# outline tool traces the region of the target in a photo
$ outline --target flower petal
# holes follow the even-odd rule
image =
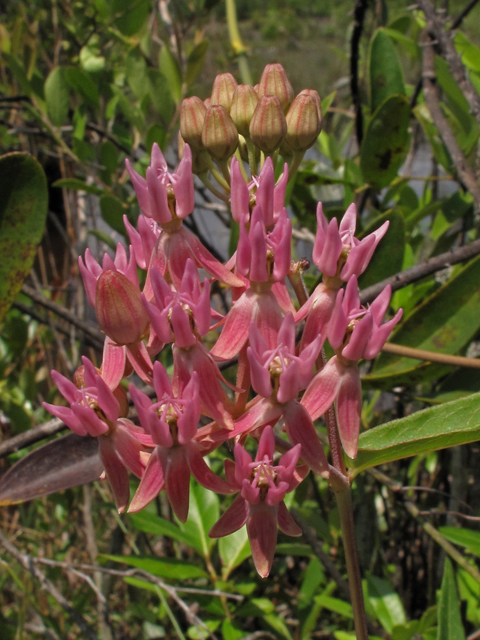
[[[229,495],[238,491],[237,487],[232,485],[213,472],[208,466],[199,451],[196,443],[192,441],[186,448],[191,472],[197,482],[206,488],[216,493],[224,495]]]
[[[339,435],[344,449],[347,454],[350,458],[355,458],[357,454],[361,412],[362,404],[362,395],[360,378],[357,365],[346,368],[341,380],[336,403],[336,409]]]
[[[278,526],[283,533],[287,535],[296,537],[302,535],[302,531],[295,521],[290,513],[287,508],[283,501],[279,503],[277,512]]]
[[[130,494],[128,475],[127,470],[116,453],[114,446],[111,440],[108,436],[102,436],[98,438],[99,450],[99,456],[105,468],[105,471],[114,495],[116,506],[119,513],[123,513],[127,507]]]
[[[217,538],[229,535],[242,527],[246,523],[249,510],[249,506],[246,500],[240,495],[238,495],[222,516],[212,528],[209,533],[210,538]]]
[[[165,464],[160,447],[156,447],[152,453],[138,488],[130,505],[128,512],[134,513],[142,509],[154,499],[163,487],[164,483],[164,468]]]
[[[187,521],[189,505],[190,467],[188,462],[186,446],[174,446],[168,450],[166,454],[168,459],[166,475],[165,476],[165,486],[171,507],[179,520],[183,523]]]
[[[250,506],[247,522],[247,530],[252,552],[252,556],[256,569],[260,576],[264,578],[268,577],[273,562],[277,538],[277,508],[269,506],[261,502],[259,504]]]
[[[316,472],[323,475],[328,474],[329,465],[325,453],[317,435],[311,418],[305,407],[296,401],[291,401],[284,406],[284,413],[285,425],[289,439],[292,445],[301,444],[302,447],[301,454],[302,459]]]

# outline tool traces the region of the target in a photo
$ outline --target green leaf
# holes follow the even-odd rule
[[[179,580],[184,580],[205,577],[207,576],[206,572],[201,568],[195,565],[173,558],[159,558],[132,556],[124,556],[100,554],[100,558],[126,564],[134,567],[158,577]]]
[[[312,556],[312,550],[310,546],[306,544],[296,543],[281,543],[276,546],[276,555],[282,555],[303,556],[308,557]]]
[[[108,234],[103,231],[96,229],[90,229],[87,234],[94,237],[98,240],[106,244],[108,247],[114,251],[116,250],[116,243]]]
[[[171,94],[168,80],[162,73],[155,69],[149,69],[147,74],[150,98],[155,109],[162,118],[164,126],[168,127],[173,117],[175,109],[175,104]]]
[[[69,89],[64,74],[64,69],[61,67],[56,67],[51,71],[46,80],[44,89],[48,115],[53,125],[59,128],[63,123],[68,115],[69,105]]]
[[[65,179],[60,179],[54,182],[51,186],[55,187],[69,189],[77,191],[82,191],[96,195],[100,195],[104,194],[104,190],[92,184],[88,184],[82,180],[73,178],[63,178]]]
[[[480,558],[480,532],[472,530],[454,527],[449,527],[445,526],[439,528],[440,533],[455,544],[465,547],[468,552]]]
[[[167,46],[164,45],[161,49],[159,57],[159,70],[167,79],[172,97],[177,104],[180,102],[182,95],[182,78],[180,69],[177,61],[170,51]]]
[[[311,606],[311,601],[315,592],[320,584],[324,583],[325,579],[324,571],[322,566],[317,557],[313,557],[310,561],[304,576],[298,597],[298,608],[301,610]]]
[[[388,36],[399,44],[403,46],[406,51],[414,58],[418,58],[418,52],[419,48],[416,42],[411,38],[402,33],[398,30],[393,28],[383,28],[384,34]],[[410,16],[405,16],[406,20],[410,20]]]
[[[69,86],[81,96],[87,103],[95,108],[99,108],[99,94],[97,86],[90,76],[79,68],[77,67],[65,67],[65,79]]]
[[[133,49],[126,58],[126,75],[128,84],[135,95],[139,100],[142,100],[148,91],[147,78],[147,65],[145,59],[137,49]]]
[[[188,56],[187,60],[186,79],[187,86],[189,86],[193,83],[203,67],[207,50],[209,45],[208,39],[204,38],[200,43],[195,46]]]
[[[43,169],[35,159],[26,153],[11,153],[0,157],[0,254],[2,258],[0,265],[0,324],[4,319],[6,314],[30,271],[35,258],[38,244],[41,240],[45,226],[48,202],[47,181]]]
[[[465,640],[465,635],[460,613],[460,609],[453,569],[450,560],[446,557],[445,562],[438,609],[438,629],[437,640]]]
[[[480,48],[472,43],[466,36],[465,34],[460,31],[456,31],[454,40],[456,48],[462,57],[462,62],[470,69],[477,72],[480,72]]]
[[[149,0],[138,0],[135,2],[122,3],[116,2],[117,6],[121,4],[129,8],[122,15],[116,18],[115,23],[119,31],[124,35],[128,37],[134,36],[142,27],[145,22],[151,7]]]
[[[251,550],[245,526],[234,533],[219,539],[219,554],[223,565],[222,579],[227,580],[232,571],[251,555]]]
[[[209,538],[208,533],[219,518],[219,499],[217,495],[192,481],[190,488],[189,517],[182,529],[195,541],[193,545],[205,559],[209,558],[211,549],[215,545],[216,540]]]
[[[196,538],[181,530],[177,525],[151,513],[149,513],[145,510],[134,514],[129,514],[129,517],[138,530],[160,536],[166,536],[171,538],[190,547],[195,548]]]
[[[378,217],[366,228],[362,232],[361,237],[364,237],[380,227],[387,219],[390,223],[387,232],[380,242],[372,258],[366,271],[359,279],[359,287],[363,289],[399,272],[402,268],[405,249],[405,225],[403,217],[399,211],[394,210],[386,213]]]
[[[146,134],[145,139],[145,148],[148,155],[150,155],[153,144],[156,142],[163,151],[165,150],[167,141],[167,132],[164,127],[158,124],[152,124],[149,128]]]
[[[123,222],[123,216],[127,211],[128,209],[124,207],[120,199],[114,196],[105,193],[100,199],[100,205],[102,217],[103,219],[109,226],[120,234],[125,235],[125,228]]]
[[[321,605],[321,606],[342,616],[348,618],[353,618],[352,606],[348,603],[340,599],[321,594],[322,595],[315,596],[314,601],[317,605]]]
[[[368,598],[377,618],[387,633],[391,634],[394,626],[405,624],[406,620],[405,612],[400,597],[395,592],[387,580],[373,576],[369,576],[367,582]]]
[[[221,631],[224,640],[242,640],[245,636],[245,632],[233,622],[229,617],[223,620]]]
[[[389,36],[381,28],[376,31],[371,40],[369,51],[369,66],[371,107],[372,113],[389,97],[395,95],[405,95],[405,89],[402,71],[396,50]]]
[[[103,470],[103,466],[98,455],[98,444],[96,438],[82,437],[75,434],[71,434],[56,439],[38,448],[21,459],[6,472],[0,479],[0,506],[6,506],[20,503],[53,493],[98,480]]]
[[[403,163],[409,147],[409,135],[408,130],[410,114],[410,106],[408,100],[400,95],[395,95],[386,99],[376,110],[366,130],[361,149],[360,165],[365,181],[377,189],[383,188],[389,185],[396,176],[398,171]]]
[[[477,441],[480,440],[480,392],[467,397],[420,411],[401,419],[392,421],[361,434],[359,440],[359,451],[357,457],[353,460],[348,459],[348,466],[354,475],[365,469],[418,454]]]
[[[476,257],[462,268],[444,285],[438,289],[410,314],[393,334],[392,343],[448,354],[458,353],[472,338],[480,327],[480,299],[479,295],[480,269],[480,257]],[[418,360],[382,353],[378,358],[371,374],[363,378],[367,381],[395,380],[395,376],[406,375],[419,365],[424,369],[431,366]],[[432,368],[432,376],[438,368]]]

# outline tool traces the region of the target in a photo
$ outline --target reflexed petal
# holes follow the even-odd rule
[[[249,506],[246,500],[239,495],[238,495],[229,507],[209,532],[209,536],[212,538],[217,538],[229,535],[242,527],[246,523],[249,510]]]
[[[217,493],[224,495],[229,495],[238,491],[238,487],[229,483],[213,472],[206,463],[199,451],[197,443],[190,443],[186,448],[191,472],[197,482],[206,488]]]
[[[301,403],[306,409],[310,415],[313,421],[325,413],[332,404],[335,398],[345,367],[339,363],[337,357],[333,356],[322,370],[315,375],[302,398]]]
[[[283,500],[278,506],[277,516],[278,522],[278,526],[282,532],[287,535],[296,537],[302,535],[302,531],[295,521],[290,513],[287,508]]]
[[[355,458],[357,454],[360,425],[360,419],[362,404],[362,400],[361,383],[357,366],[347,367],[342,377],[338,393],[336,404],[337,419],[340,438],[344,449],[349,457]]]
[[[308,301],[296,316],[296,323],[308,314],[301,342],[301,351],[312,342],[320,335],[321,337],[320,345],[322,346],[327,336],[328,329],[327,328],[334,309],[337,295],[337,291],[328,287],[321,283],[312,296],[313,302],[309,309],[303,310],[308,306]]]
[[[69,407],[51,404],[44,402],[42,403],[44,408],[56,417],[63,421],[65,425],[75,433],[81,436],[87,436],[87,430],[82,422],[73,412]]]
[[[83,424],[91,437],[96,437],[107,432],[109,428],[107,424],[101,420],[93,409],[77,404],[72,404],[72,410],[75,415]]]
[[[119,423],[116,426],[109,437],[118,455],[125,466],[135,475],[140,479],[144,472],[146,464],[144,457],[142,456],[143,448],[140,442]]]
[[[256,312],[254,319],[258,329],[267,342],[269,349],[274,349],[277,347],[278,335],[283,318],[283,313],[272,291],[260,294],[258,294]]]
[[[250,407],[240,418],[234,422],[234,429],[229,433],[229,437],[233,438],[237,436],[251,431],[264,425],[269,424],[276,423],[282,415],[282,408],[279,404],[270,402],[268,399],[263,399]]]
[[[320,474],[328,473],[328,463],[322,446],[315,431],[312,420],[305,407],[295,401],[291,401],[285,405],[284,412],[285,425],[289,439],[292,445],[302,444],[301,456],[304,461],[315,471]]]
[[[252,552],[252,556],[256,569],[260,576],[264,578],[268,577],[273,562],[277,538],[277,508],[260,503],[260,504],[250,506],[247,522],[247,530]]]
[[[138,344],[131,344],[126,347],[127,355],[129,361],[137,374],[146,384],[151,385],[152,381],[152,368],[153,370],[152,362],[145,345],[141,340]]]
[[[248,289],[233,305],[226,317],[225,323],[219,338],[210,352],[213,356],[227,360],[238,354],[248,339],[250,325],[256,314],[256,309],[259,296]]]
[[[124,375],[126,359],[126,351],[125,347],[116,345],[110,338],[106,337],[105,340],[101,368],[101,376],[110,389],[116,389]]]
[[[228,285],[234,287],[244,287],[244,281],[230,271],[209,252],[195,235],[183,227],[178,233],[182,233],[189,245],[198,263],[211,275],[215,278]]]
[[[296,310],[294,306],[287,287],[284,281],[278,281],[273,283],[271,289],[281,309],[285,313],[289,313],[296,314]]]
[[[53,381],[62,395],[70,404],[75,402],[75,398],[78,390],[74,383],[61,374],[55,370],[51,370],[51,376]]]
[[[138,488],[129,507],[128,513],[134,513],[142,509],[154,499],[163,487],[164,483],[164,462],[162,458],[160,447],[157,447],[152,453]]]
[[[105,468],[105,471],[114,495],[116,506],[119,513],[123,513],[127,507],[130,494],[129,485],[128,474],[127,470],[119,458],[109,437],[101,437],[98,439],[99,447],[99,456]]]
[[[179,520],[183,523],[187,521],[189,505],[190,467],[188,461],[186,448],[182,446],[175,446],[167,450],[166,454],[168,459],[165,477],[165,486],[171,507]]]

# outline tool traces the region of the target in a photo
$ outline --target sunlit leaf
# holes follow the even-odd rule
[[[107,560],[112,560],[119,563],[123,563],[159,577],[181,580],[196,578],[206,577],[206,572],[201,568],[195,565],[173,558],[144,557],[134,556],[124,556],[101,554],[101,557]]]
[[[405,612],[400,598],[390,585],[385,579],[373,576],[369,576],[367,580],[367,586],[368,598],[377,618],[385,630],[390,634],[395,626],[404,624],[406,620]]]
[[[223,566],[222,577],[225,581],[232,571],[251,555],[251,550],[245,526],[236,532],[230,535],[220,538],[219,543],[219,553]]]
[[[458,598],[454,574],[451,562],[448,558],[445,559],[444,572],[442,582],[438,607],[438,631],[437,640],[465,640],[465,633],[460,614],[460,606]]]

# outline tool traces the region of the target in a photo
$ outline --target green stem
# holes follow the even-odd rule
[[[246,142],[248,155],[248,159],[250,171],[252,178],[257,175],[256,149],[256,148],[253,142],[250,138],[246,138]]]
[[[235,155],[238,159],[241,172],[244,179],[247,184],[250,180],[245,169],[245,168],[241,155],[240,150],[237,146],[236,152],[235,150]]]
[[[289,166],[289,181],[293,177],[295,173],[298,169],[302,161],[304,156],[304,152],[295,152],[291,163]]]
[[[217,181],[227,192],[228,193],[230,193],[230,186],[229,182],[227,182],[223,176],[217,169],[213,168],[210,169],[210,170],[212,174]]]
[[[219,190],[209,181],[206,173],[197,175],[204,185],[217,197],[228,204],[229,200],[228,196]]]
[[[226,0],[226,15],[230,41],[234,53],[238,58],[239,73],[243,84],[253,84],[252,77],[246,56],[247,50],[242,41],[239,30],[238,25],[235,0]]]
[[[353,508],[350,484],[347,478],[343,477],[343,482],[336,482],[331,484],[336,498],[339,514],[350,590],[355,628],[356,636],[357,640],[368,640],[368,633],[361,578],[353,513]]]
[[[226,183],[230,185],[230,172],[227,160],[223,160],[221,161],[217,161],[218,167],[219,167],[224,178]],[[229,192],[230,190],[230,186],[229,187]]]

